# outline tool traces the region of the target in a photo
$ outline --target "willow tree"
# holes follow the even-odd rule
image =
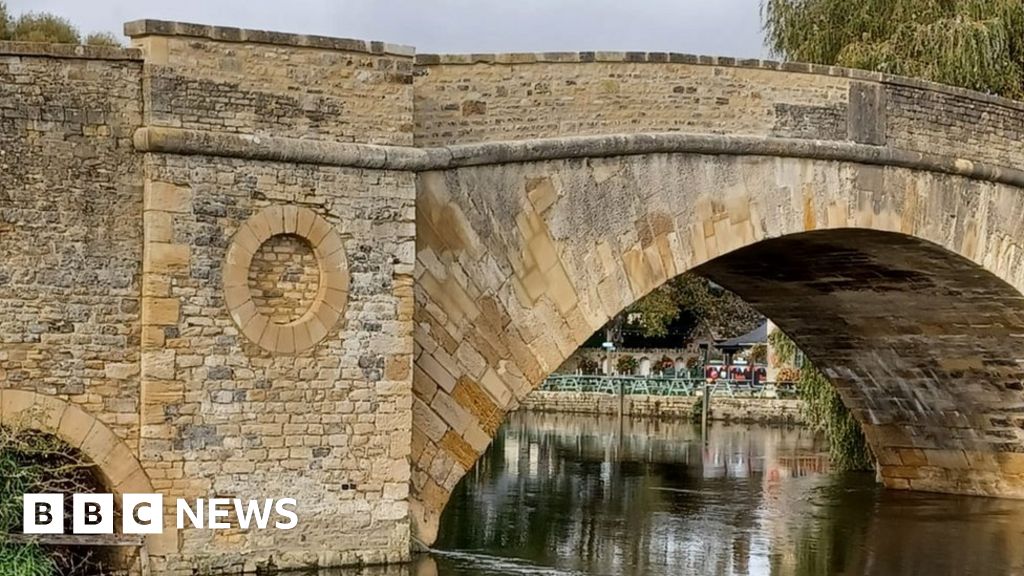
[[[789,60],[865,69],[920,78],[1015,98],[1024,97],[1024,1],[1014,0],[762,0],[762,13],[767,45],[775,56]]]

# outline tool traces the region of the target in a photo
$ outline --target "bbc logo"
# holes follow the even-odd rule
[[[73,534],[113,534],[116,513],[113,494],[73,494],[71,516]],[[23,534],[63,534],[65,529],[64,506],[64,494],[31,493],[24,494],[23,509]],[[122,494],[122,506],[121,531],[125,534],[160,534],[163,530],[163,497],[159,494]]]

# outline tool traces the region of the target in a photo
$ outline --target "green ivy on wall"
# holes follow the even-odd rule
[[[805,365],[801,371],[797,386],[800,397],[804,400],[807,420],[812,427],[825,433],[829,443],[831,461],[834,468],[840,470],[868,470],[873,468],[873,459],[860,426],[844,405],[834,385],[820,372],[814,366]]]
[[[874,461],[860,426],[843,403],[834,385],[815,367],[805,360],[799,368],[799,377],[797,381],[798,392],[805,405],[806,420],[813,429],[823,432],[828,439],[831,459],[833,467],[838,470],[872,470]],[[794,342],[779,329],[769,334],[769,342],[774,351],[776,366],[785,365],[793,365],[799,351]]]

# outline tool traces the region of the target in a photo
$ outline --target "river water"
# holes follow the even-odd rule
[[[443,517],[436,551],[402,572],[415,576],[492,576],[536,574],[545,576],[792,575],[967,575],[1024,574],[1024,502],[880,490],[870,474],[830,474],[821,439],[804,428],[714,424],[703,441],[699,428],[688,423],[630,420],[584,415],[513,413],[477,467],[459,485]]]

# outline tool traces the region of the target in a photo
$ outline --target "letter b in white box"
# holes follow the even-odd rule
[[[114,526],[113,520],[115,513],[113,494],[74,494],[72,501],[72,512],[73,534],[112,534]]]
[[[127,494],[122,494],[122,530],[124,534],[160,534],[163,530],[163,497],[159,494]]]
[[[46,494],[30,493],[23,496],[23,534],[64,534],[64,502],[62,494]]]

